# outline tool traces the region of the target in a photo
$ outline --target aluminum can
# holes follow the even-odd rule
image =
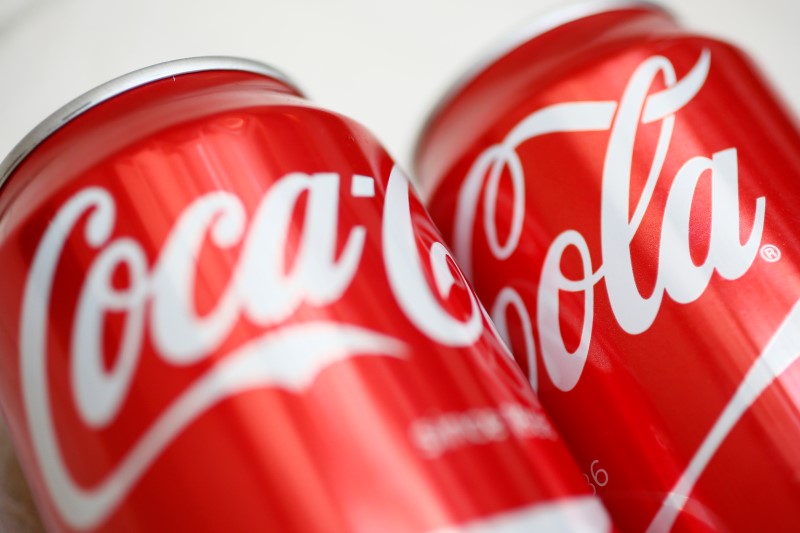
[[[433,112],[420,137],[415,163],[423,198],[459,262],[578,461],[588,483],[605,501],[617,526],[626,531],[797,531],[800,527],[800,315],[800,138],[796,123],[742,52],[729,44],[687,32],[662,8],[639,2],[601,2],[573,7],[537,21],[462,78]]]
[[[50,531],[481,531],[496,527],[573,531],[609,531],[610,521],[598,497],[592,496],[574,462],[451,257],[403,174],[371,135],[351,120],[311,105],[283,75],[261,64],[230,58],[195,58],[154,66],[113,81],[76,100],[43,123],[3,162],[0,196],[0,325],[0,392],[2,408]]]

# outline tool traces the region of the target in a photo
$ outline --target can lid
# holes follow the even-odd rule
[[[207,71],[238,71],[254,73],[275,79],[287,85],[301,96],[302,92],[288,76],[273,67],[254,60],[221,56],[206,56],[169,61],[140,69],[116,78],[89,91],[71,101],[50,115],[25,136],[0,163],[0,190],[12,173],[33,150],[55,132],[75,118],[101,103],[132,89],[160,80],[179,75]]]
[[[563,7],[556,8],[536,17],[489,47],[482,57],[453,82],[436,103],[424,120],[414,152],[414,160],[419,152],[422,138],[438,115],[472,82],[496,62],[514,50],[540,36],[571,22],[602,13],[632,9],[640,9],[662,13],[674,19],[671,11],[656,3],[645,0],[590,0]]]

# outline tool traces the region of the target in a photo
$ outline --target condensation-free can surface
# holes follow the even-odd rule
[[[583,469],[586,480],[605,501],[617,525],[626,531],[797,531],[800,527],[800,261],[800,141],[797,124],[743,54],[730,44],[687,32],[662,9],[642,2],[602,2],[571,8],[538,21],[462,79],[435,110],[420,137],[415,163],[426,204],[454,253]]]
[[[115,80],[68,105],[29,135],[0,167],[0,403],[48,528],[53,531],[361,531],[365,532],[472,531],[511,527],[547,531],[607,531],[612,527],[599,499],[591,495],[570,455],[496,334],[407,181],[375,139],[358,124],[308,103],[282,75],[262,65],[237,59],[201,58],[162,64]]]

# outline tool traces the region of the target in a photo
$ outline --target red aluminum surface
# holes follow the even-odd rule
[[[608,506],[617,526],[628,531],[796,531],[800,526],[800,364],[800,139],[796,125],[742,53],[728,44],[686,32],[663,11],[637,2],[617,2],[615,6],[546,29],[498,56],[461,83],[436,110],[422,134],[415,163],[428,208],[459,261],[582,467],[586,478]]]
[[[23,464],[51,531],[482,531],[493,526],[605,532],[611,527],[599,499],[592,497],[575,464],[488,321],[401,172],[369,133],[350,120],[314,107],[281,81],[253,73],[214,70],[166,77],[115,96],[72,119],[33,150],[13,172],[0,193],[0,400]]]

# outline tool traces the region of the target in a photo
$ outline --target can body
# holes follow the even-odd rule
[[[462,266],[576,457],[588,481],[607,504],[616,523],[622,530],[785,531],[800,528],[800,454],[796,445],[800,434],[800,366],[795,361],[800,352],[800,209],[800,138],[795,124],[740,52],[728,44],[686,33],[663,11],[631,3],[553,25],[498,57],[452,93],[433,115],[421,137],[415,164],[427,205]]]
[[[602,504],[587,489],[575,464],[496,335],[407,182],[377,142],[356,123],[312,106],[281,81],[255,73],[211,70],[162,77],[124,92],[88,110],[48,137],[18,165],[0,192],[2,316],[2,405],[23,464],[52,531],[427,531],[502,520],[546,527],[610,529]]]

